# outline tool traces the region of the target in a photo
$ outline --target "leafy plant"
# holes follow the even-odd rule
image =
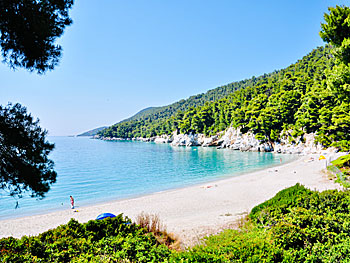
[[[157,262],[169,256],[170,252],[166,246],[159,243],[153,234],[147,231],[139,226],[132,223],[129,219],[125,218],[121,214],[114,218],[109,218],[102,220],[92,220],[84,224],[80,224],[72,218],[67,225],[62,225],[55,229],[43,233],[37,236],[31,237],[26,236],[20,239],[8,238],[0,239],[0,257],[3,262],[83,262],[118,261]]]

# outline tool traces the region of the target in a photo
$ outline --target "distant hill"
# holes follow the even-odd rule
[[[277,73],[277,71],[257,77],[254,77],[240,81],[227,84],[210,90],[205,93],[194,95],[176,102],[169,105],[156,107],[149,107],[144,109],[140,111],[134,115],[113,125],[115,125],[132,121],[141,120],[156,120],[161,119],[168,118],[175,115],[179,111],[184,111],[192,107],[201,106],[208,102],[216,101],[234,92],[235,91],[245,87],[255,85],[259,81],[269,76],[271,76]]]
[[[107,126],[103,126],[103,127],[96,128],[92,130],[88,131],[78,135],[76,135],[80,137],[85,136],[95,136],[98,132],[103,130],[107,128]]]
[[[119,122],[119,123],[124,122],[131,121],[137,119],[144,118],[146,116],[153,114],[153,112],[155,112],[160,108],[162,107],[148,107],[146,108],[141,110],[134,115],[130,117]]]

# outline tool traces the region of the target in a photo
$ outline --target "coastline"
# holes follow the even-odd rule
[[[248,153],[226,149],[218,150],[214,148],[190,147],[175,147],[165,144],[134,142],[122,143],[129,149],[136,144],[136,151],[142,153],[142,149],[152,153],[155,148],[157,152],[163,152],[167,154],[166,163],[158,159],[148,162],[155,157],[150,154],[136,165],[132,158],[127,158],[128,163],[118,162],[122,164],[117,167],[111,161],[104,163],[92,161],[86,162],[89,158],[90,150],[80,152],[80,157],[67,155],[73,158],[60,159],[57,171],[60,175],[60,179],[44,199],[39,201],[27,196],[19,200],[20,209],[14,209],[15,205],[12,198],[5,195],[1,206],[0,221],[4,220],[51,213],[70,208],[68,196],[72,194],[76,199],[79,206],[87,206],[101,204],[108,202],[141,197],[149,194],[203,184],[265,169],[276,166],[281,165],[280,159],[282,158],[283,164],[295,160],[299,156],[294,154],[258,153]],[[60,151],[65,145],[58,144],[57,156],[63,155]],[[112,148],[116,146],[120,149],[120,143],[106,143]],[[140,173],[142,176],[137,176],[136,180],[129,180],[129,175],[133,176]],[[94,140],[99,144],[105,144],[105,142]],[[124,168],[130,166],[135,168],[132,170]],[[116,157],[115,162],[124,158]],[[108,160],[108,155],[103,158]],[[174,158],[179,159],[175,163]],[[96,164],[90,166],[91,162]],[[66,169],[67,165],[71,168]],[[83,173],[87,175],[82,177]],[[154,178],[158,179],[153,182]],[[106,176],[106,180],[102,179]]]
[[[108,212],[116,214],[122,213],[134,221],[141,212],[157,214],[168,230],[178,236],[185,246],[191,245],[197,242],[200,238],[209,234],[213,234],[223,229],[233,225],[243,216],[247,214],[255,206],[271,198],[279,191],[299,183],[313,190],[322,191],[328,189],[342,189],[342,187],[330,180],[322,172],[326,164],[326,160],[318,160],[318,155],[313,154],[301,157],[292,162],[242,175],[178,189],[167,190],[135,198],[120,200],[77,208],[78,213],[68,209],[41,215],[28,216],[14,219],[0,220],[0,238],[11,236],[18,238],[24,235],[36,235],[40,233],[66,223],[73,218],[83,223],[96,218],[101,213]],[[315,161],[310,161],[312,156]]]

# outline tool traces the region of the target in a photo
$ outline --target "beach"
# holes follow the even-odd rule
[[[45,231],[67,223],[72,217],[82,223],[95,219],[100,214],[106,212],[117,214],[122,213],[134,221],[141,212],[156,214],[167,228],[167,232],[171,232],[178,236],[184,247],[195,244],[204,236],[216,233],[228,227],[234,227],[241,218],[248,214],[253,207],[271,198],[279,191],[299,183],[312,190],[343,189],[340,185],[329,179],[324,170],[326,166],[326,160],[318,160],[319,154],[303,156],[292,162],[275,167],[226,179],[189,187],[161,192],[136,198],[116,201],[95,205],[79,207],[79,200],[76,200],[77,209],[68,209],[47,214],[31,216],[0,221],[0,238],[11,236],[19,238],[25,235],[36,235]]]

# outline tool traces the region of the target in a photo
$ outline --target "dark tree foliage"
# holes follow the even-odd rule
[[[9,104],[6,107],[0,105],[0,188],[9,192],[10,196],[21,197],[23,193],[28,193],[33,197],[43,198],[46,192],[50,189],[50,185],[56,181],[57,174],[53,169],[54,164],[52,160],[48,159],[48,155],[55,145],[46,142],[45,138],[47,131],[42,129],[39,125],[39,121],[34,119],[31,115],[27,113],[26,108],[18,104],[13,105]]]
[[[321,38],[326,42],[331,43],[338,46],[341,46],[344,39],[349,38],[350,34],[350,19],[349,21],[350,13],[350,8],[345,6],[337,6],[335,7],[330,7],[327,9],[331,12],[329,14],[325,13],[324,18],[326,23],[321,23],[321,27],[322,29],[320,33]]]
[[[325,109],[324,119],[328,121],[329,125],[324,130],[325,138],[328,138],[332,144],[346,151],[350,150],[350,83],[350,8],[345,6],[341,7],[337,6],[334,8],[329,8],[330,13],[325,15],[325,23],[321,24],[322,28],[320,35],[323,39],[331,44],[335,46],[333,54],[337,57],[337,64],[326,72],[327,78],[327,87],[334,101],[333,105]]]
[[[72,22],[68,15],[68,11],[73,4],[73,0],[0,0],[0,44],[4,61],[12,68],[22,67],[32,71],[36,70],[40,74],[48,70],[52,70],[58,63],[61,56],[62,47],[54,44],[55,40],[63,34],[65,27],[70,25]]]

